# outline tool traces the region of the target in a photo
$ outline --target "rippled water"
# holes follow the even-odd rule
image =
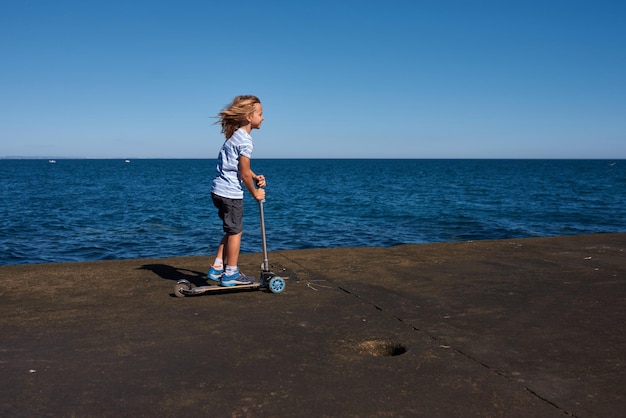
[[[545,236],[626,231],[626,161],[580,160],[252,160],[253,170],[266,175],[268,182],[265,210],[268,250],[355,246],[389,246],[398,244]],[[54,165],[45,160],[0,160],[0,264],[56,262],[212,254],[221,236],[221,225],[211,201],[209,189],[215,165],[214,160],[136,160],[126,163],[122,160],[58,160]],[[242,246],[242,252],[261,252],[257,203],[246,195],[245,231]]]

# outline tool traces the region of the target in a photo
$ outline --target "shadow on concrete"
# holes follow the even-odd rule
[[[168,280],[177,281],[183,279],[187,280],[197,286],[206,285],[206,273],[172,266],[164,264],[146,264],[137,269],[142,270],[146,270],[151,271],[162,278]]]

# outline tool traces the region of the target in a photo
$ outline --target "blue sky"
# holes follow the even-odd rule
[[[262,129],[253,133],[257,158],[626,158],[626,0],[425,1],[271,1],[64,1],[5,0],[0,8],[0,156],[32,156],[122,158],[214,158],[223,140],[213,116],[237,94],[257,94],[263,102],[265,119]]]

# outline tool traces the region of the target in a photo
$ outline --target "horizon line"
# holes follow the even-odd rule
[[[626,160],[626,157],[613,158],[603,157],[260,157],[253,160],[604,160],[611,161]],[[120,160],[124,161],[139,160],[214,160],[217,158],[209,157],[93,157],[41,156],[0,156],[0,160],[102,160]]]

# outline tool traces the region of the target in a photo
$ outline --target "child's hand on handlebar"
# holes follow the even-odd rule
[[[266,181],[264,175],[257,175],[254,179],[256,182],[257,187],[262,188],[266,186]]]

